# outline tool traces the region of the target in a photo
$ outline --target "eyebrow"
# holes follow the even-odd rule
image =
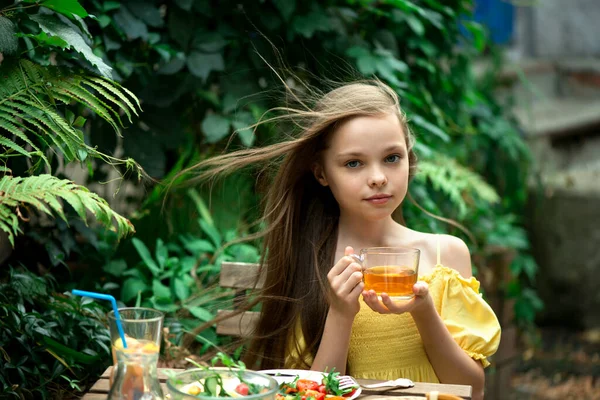
[[[359,157],[364,156],[364,154],[359,151],[351,151],[347,152],[344,152],[337,155],[338,158]],[[383,152],[385,153],[389,153],[395,151],[401,151],[405,152],[406,150],[404,146],[397,144],[399,145],[393,145],[386,148]]]

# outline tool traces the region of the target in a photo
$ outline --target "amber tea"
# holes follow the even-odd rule
[[[362,249],[359,255],[351,254],[363,267],[363,278],[365,285],[364,290],[373,290],[380,296],[382,292],[388,294],[392,300],[406,300],[414,297],[413,286],[417,281],[418,277],[418,269],[420,252],[418,249],[397,247],[374,247]]]
[[[413,286],[417,281],[417,273],[412,268],[400,266],[378,266],[366,269],[363,273],[365,285],[365,290],[373,290],[379,294],[385,292],[391,297],[403,298],[404,297],[412,297],[413,293]]]

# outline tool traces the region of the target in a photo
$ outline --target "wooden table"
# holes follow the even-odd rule
[[[362,393],[356,400],[390,400],[395,397],[399,400],[404,396],[409,396],[424,397],[428,393],[434,391],[445,394],[449,394],[467,399],[471,399],[472,386],[460,385],[422,383],[416,382],[414,387],[406,389],[395,389],[382,392],[381,389],[369,389],[363,388]],[[109,367],[103,374],[99,380],[95,383],[88,393],[83,396],[81,400],[106,400],[109,390],[109,375],[112,367]],[[165,383],[167,378],[164,372],[166,369],[158,368],[158,376],[165,394],[169,393]],[[363,385],[380,382],[375,380],[357,379],[358,383]],[[171,369],[174,371],[184,371],[179,369]]]

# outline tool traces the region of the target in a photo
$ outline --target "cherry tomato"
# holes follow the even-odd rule
[[[280,390],[283,390],[285,394],[289,394],[298,392],[298,390],[297,389],[286,384],[284,384],[281,388]]]
[[[351,392],[344,394],[343,393],[343,397],[350,397],[356,392],[356,388],[353,388]]]
[[[318,387],[318,391],[321,393],[327,394],[326,393],[326,387],[325,385],[321,385]]]
[[[310,380],[306,379],[299,379],[296,384],[298,391],[303,392],[301,391],[313,390],[317,390],[319,386],[319,384],[315,381]]]
[[[319,400],[324,400],[325,396],[325,394],[317,391],[315,390],[307,390],[303,392],[303,393],[301,400],[306,400],[310,399]]]
[[[236,392],[241,395],[243,396],[247,396],[249,392],[249,388],[247,384],[245,383],[241,383],[236,386],[235,391]]]

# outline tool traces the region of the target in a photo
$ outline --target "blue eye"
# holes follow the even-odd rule
[[[353,160],[348,162],[344,165],[350,168],[356,168],[360,166],[360,162],[356,160]]]
[[[401,158],[399,155],[395,154],[396,155],[391,155],[385,158],[385,162],[390,163],[395,163],[399,162]]]

